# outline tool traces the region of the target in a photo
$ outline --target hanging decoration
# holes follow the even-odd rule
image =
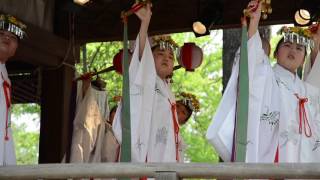
[[[113,66],[115,70],[118,74],[122,75],[122,65],[123,53],[123,49],[122,49],[114,56],[113,61]],[[131,60],[132,55],[128,49],[128,55],[129,65]]]
[[[271,0],[259,0],[257,1],[260,2],[262,1],[262,11],[261,9],[262,16],[261,16],[263,20],[266,20],[271,13],[272,13]],[[256,11],[258,7],[258,5],[254,6],[256,7],[250,6],[243,10],[243,13],[245,17],[250,17],[250,13]],[[253,8],[251,12],[249,9]]]
[[[194,43],[184,43],[180,50],[180,55],[178,59],[178,64],[186,69],[186,71],[192,71],[201,65],[203,58],[203,52],[201,48]]]
[[[295,27],[291,27],[283,26],[278,32],[278,34],[283,35],[284,39],[284,42],[289,42],[299,44],[308,48],[308,47],[313,48],[314,44],[313,40],[311,39],[312,35],[312,33],[310,29],[309,28]]]
[[[308,29],[309,29],[312,34],[316,34],[320,26],[320,22],[317,22],[317,23],[310,25]]]

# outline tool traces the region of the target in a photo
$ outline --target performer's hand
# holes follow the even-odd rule
[[[140,41],[139,46],[139,59],[141,58],[144,50],[147,37],[147,34],[150,21],[152,13],[151,10],[152,5],[151,3],[147,3],[146,6],[144,6],[137,11],[135,13],[141,21],[141,23],[139,33],[139,39]],[[136,4],[132,5],[135,6]]]
[[[152,13],[151,9],[152,5],[151,3],[147,3],[146,6],[144,6],[137,11],[135,13],[141,21],[142,22],[148,22],[149,24],[151,17]],[[133,5],[134,7],[137,3]]]
[[[122,96],[114,96],[113,99],[114,102],[118,102],[122,100]]]
[[[250,22],[252,21],[259,22],[261,15],[262,5],[262,1],[259,2],[258,0],[251,0],[248,4],[247,8],[250,13]]]
[[[250,1],[247,7],[250,13],[250,19],[248,31],[248,38],[250,39],[256,32],[258,28],[261,15],[262,3],[262,1],[259,2],[258,0],[253,0],[251,1]]]

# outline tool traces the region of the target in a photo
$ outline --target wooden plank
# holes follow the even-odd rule
[[[19,86],[20,85],[16,85],[14,86],[13,87],[13,94],[16,95],[20,95],[20,96],[25,98],[26,99],[34,99],[36,101],[40,99],[36,94],[37,93],[33,93],[26,89]]]
[[[34,85],[35,82],[26,80],[24,81],[14,81],[16,82],[12,83],[13,87],[14,90],[15,86],[18,90],[25,91],[27,93],[32,93],[29,95],[34,96],[36,96],[36,91],[37,93],[36,87]]]
[[[178,180],[179,178],[176,172],[156,172],[155,175],[155,179],[158,180]]]
[[[12,57],[12,60],[15,60],[21,62],[26,62],[34,65],[47,66],[58,66],[62,60],[57,57],[50,54],[46,53],[41,50],[40,50],[37,48],[31,47],[22,42],[21,42],[14,57]]]
[[[265,179],[274,178],[305,179],[320,179],[320,163],[283,163],[275,164],[241,163],[218,163],[214,164],[198,163],[118,163],[85,164],[84,164],[51,164],[31,165],[9,166],[0,166],[0,179],[9,179],[13,180],[18,179],[55,179],[78,178],[102,178],[125,177],[156,177],[156,172],[176,172],[180,178],[207,178],[247,178],[254,179],[261,178]]]
[[[12,103],[14,104],[21,103],[25,103],[27,102],[32,103],[36,103],[29,100],[26,100],[25,97],[20,96],[22,95],[16,94],[18,95],[13,95],[12,99]]]

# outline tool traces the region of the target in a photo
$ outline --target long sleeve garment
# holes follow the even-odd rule
[[[100,162],[102,157],[103,140],[105,132],[105,123],[109,112],[107,102],[107,95],[105,91],[101,91],[97,90],[90,85],[87,90],[84,96],[82,90],[82,83],[78,83],[77,101],[77,105],[75,118],[73,124],[73,133],[72,138],[71,151],[70,162],[77,163]]]
[[[134,52],[129,69],[130,83],[130,95],[131,129],[131,152],[132,162],[176,162],[178,158],[178,153],[175,141],[177,134],[174,133],[174,124],[178,122],[173,117],[173,113],[176,118],[176,111],[172,109],[172,104],[176,103],[170,88],[170,84],[164,81],[157,76],[152,52],[148,41],[148,39],[140,61],[139,58],[139,38],[137,38]],[[116,137],[120,143],[122,142],[121,117],[121,105],[117,110],[113,127]]]
[[[248,42],[249,90],[249,104],[247,141],[246,162],[274,162],[278,148],[278,162],[320,162],[319,134],[320,120],[319,89],[307,82],[302,81],[297,75],[290,72],[278,64],[272,67],[269,59],[264,53],[262,48],[260,36],[257,32]],[[213,145],[221,156],[224,161],[231,161],[236,106],[237,82],[239,65],[237,59],[225,92],[215,115],[207,132],[207,138]],[[300,102],[298,98],[303,99]]]
[[[0,63],[0,165],[14,165],[16,164],[16,160],[14,144],[10,120],[10,107],[6,106],[11,103],[11,83],[8,77],[8,74],[6,69],[5,64]]]
[[[103,144],[101,152],[101,161],[104,162],[116,162],[119,160],[120,146],[116,138],[115,138],[112,126],[107,123],[106,122],[105,128],[106,126],[103,140]]]

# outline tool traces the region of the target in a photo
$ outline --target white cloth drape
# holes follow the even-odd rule
[[[71,149],[70,162],[101,162],[102,157],[102,151],[104,139],[105,131],[105,124],[109,114],[109,110],[107,102],[107,95],[105,91],[99,91],[94,88],[90,85],[87,90],[83,98],[82,88],[82,84],[80,81],[78,84],[76,113],[74,123]]]
[[[104,136],[103,140],[103,144],[101,152],[102,158],[101,156],[101,161],[104,162],[117,162],[118,160],[119,155],[120,151],[120,146],[117,140],[114,135],[112,128],[112,126],[107,123],[106,122],[106,127]]]

